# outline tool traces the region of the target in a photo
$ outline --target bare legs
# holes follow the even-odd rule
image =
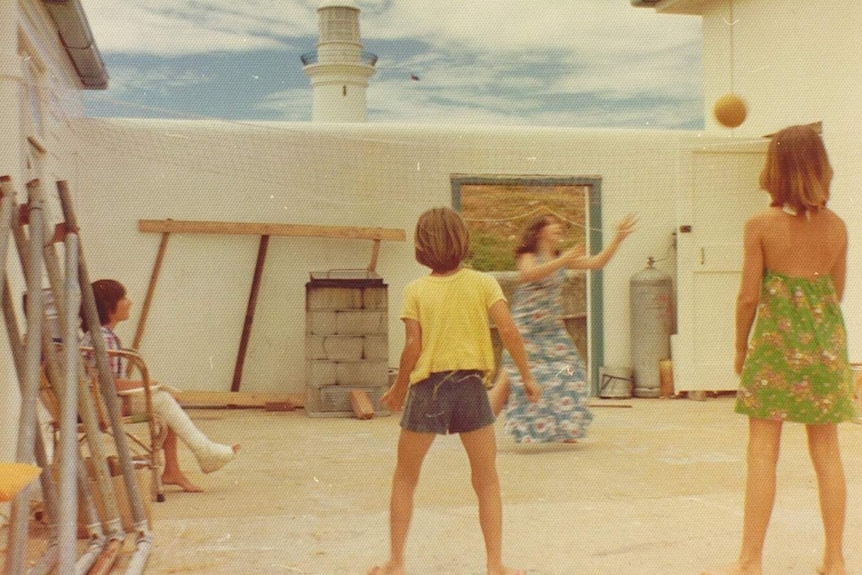
[[[178,446],[177,434],[169,427],[163,446],[165,461],[165,467],[162,476],[162,482],[167,485],[178,485],[183,491],[190,492],[201,492],[204,490],[199,486],[192,483],[183,473],[179,465],[177,450]]]
[[[461,434],[461,440],[466,450],[471,467],[471,479],[478,501],[480,523],[486,548],[487,575],[510,575],[514,572],[504,567],[501,559],[502,525],[502,507],[498,477],[496,469],[496,449],[494,427],[489,425],[475,431]],[[413,496],[419,477],[423,460],[435,437],[432,433],[417,433],[402,429],[398,446],[398,457],[394,474],[390,508],[390,558],[384,565],[372,567],[368,575],[403,575],[405,545],[413,510]]]
[[[705,571],[704,575],[722,574],[729,575],[761,575],[763,550],[766,533],[773,507],[776,489],[776,469],[779,453],[782,422],[765,420],[749,419],[748,468],[744,509],[742,544],[737,562],[726,569]],[[839,450],[836,425],[832,424],[806,425],[810,456],[817,476],[825,538],[823,563],[818,572],[824,575],[844,575],[843,539],[846,499],[845,479]]]
[[[496,439],[493,425],[489,425],[475,431],[461,434],[461,440],[469,458],[471,469],[471,481],[478,500],[480,524],[486,548],[486,562],[488,575],[510,575],[515,572],[506,568],[502,562],[502,505],[499,482],[496,466]]]
[[[396,468],[394,473],[390,505],[390,558],[384,565],[370,569],[368,575],[404,575],[404,555],[405,545],[413,510],[413,496],[419,477],[423,460],[435,438],[434,433],[418,433],[402,429],[399,439]]]
[[[490,404],[495,417],[499,416],[506,404],[508,400],[510,384],[507,376],[505,370],[501,368],[498,373],[493,387],[488,392]]]
[[[845,566],[843,554],[843,539],[846,504],[846,484],[837,436],[837,425],[807,425],[809,453],[817,476],[821,512],[824,528],[825,542],[823,562],[818,571],[823,575],[845,575]]]

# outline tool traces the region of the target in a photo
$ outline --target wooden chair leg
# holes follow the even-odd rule
[[[156,502],[165,502],[164,487],[162,481],[162,474],[164,467],[164,452],[163,445],[167,436],[168,428],[162,421],[158,421],[158,432],[157,436],[153,438],[151,449],[151,463],[153,476],[152,485],[154,498]]]

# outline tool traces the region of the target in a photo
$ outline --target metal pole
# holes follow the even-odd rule
[[[41,355],[42,305],[41,279],[37,273],[29,273],[26,278],[28,293],[26,314],[27,318],[27,330],[24,369],[24,378],[21,383],[21,410],[16,451],[16,461],[30,463],[34,460],[36,424],[36,403]],[[32,488],[32,483],[20,491],[14,498],[5,566],[7,575],[19,575],[24,572],[24,560],[29,518],[29,504]],[[26,257],[29,270],[41,270],[42,257],[43,217],[41,201],[31,202],[29,224],[30,240]]]
[[[77,391],[78,373],[77,368],[79,356],[77,343],[78,331],[77,322],[72,320],[73,315],[70,311],[78,308],[80,304],[77,269],[78,263],[78,239],[76,234],[67,234],[65,244],[66,265],[65,270],[65,315],[64,322],[65,382],[61,404],[60,431],[60,485],[64,493],[74,492],[74,496],[61,498],[59,516],[60,574],[72,573],[76,559],[77,513],[78,506],[76,485],[78,444],[77,443]]]
[[[108,363],[104,340],[100,337],[92,337],[100,389],[105,403],[112,429],[135,529],[137,533],[136,548],[126,572],[127,574],[134,575],[142,572],[151,551],[152,543],[152,535],[143,505],[132,463],[127,440],[121,422],[121,410],[113,379]],[[91,333],[98,334],[100,326],[83,250],[79,243],[79,277],[85,324],[91,329]],[[57,190],[68,231],[77,233],[79,228],[72,204],[67,182],[57,181]]]
[[[76,566],[77,573],[86,573],[105,544],[105,539],[101,529],[101,524],[94,506],[80,451],[76,455],[81,502],[90,534],[90,544]],[[54,571],[59,560],[59,551],[57,542],[58,494],[56,483],[51,473],[41,473],[40,478],[47,513],[50,520],[49,528],[51,533],[48,547],[38,562],[30,571],[30,575],[45,575]],[[1,287],[0,303],[16,372],[21,386],[25,380],[25,351],[15,312],[8,280],[4,275]],[[8,180],[0,179],[0,191],[12,206],[11,228],[17,245],[20,262],[25,275],[31,274],[29,262],[25,256],[29,248],[18,213],[19,209],[14,200],[14,193]],[[45,327],[47,319],[43,313],[42,345],[45,368],[50,373],[49,380],[60,382],[60,371],[59,362],[54,353],[55,345]],[[50,464],[41,434],[37,428],[35,450],[36,463],[43,469],[50,469]],[[74,486],[66,497],[74,497],[76,491]]]

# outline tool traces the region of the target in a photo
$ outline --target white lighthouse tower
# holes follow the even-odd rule
[[[363,51],[360,41],[359,24],[359,9],[352,0],[323,0],[318,8],[319,24],[319,38],[316,51],[307,53],[301,57],[304,72],[309,76],[313,87],[313,122],[365,122],[367,113],[366,102],[366,91],[369,79],[375,72],[376,55]]]

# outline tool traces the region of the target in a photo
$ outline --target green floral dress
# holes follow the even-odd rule
[[[788,421],[810,424],[835,423],[851,420],[855,415],[852,384],[852,375],[847,356],[846,332],[837,295],[831,277],[827,276],[811,279],[788,276],[768,271],[763,280],[755,325],[742,371],[735,411],[754,418]]]

